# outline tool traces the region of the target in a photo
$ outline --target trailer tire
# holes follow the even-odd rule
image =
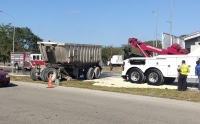
[[[164,82],[164,78],[161,72],[157,69],[149,69],[151,70],[147,71],[146,76],[147,83],[150,85],[162,85]]]
[[[45,68],[43,71],[42,75],[42,79],[44,82],[48,82],[48,78],[49,76],[48,72],[50,68]]]
[[[94,78],[97,79],[100,77],[101,71],[99,67],[95,67],[94,72]]]
[[[143,83],[145,79],[145,77],[143,73],[140,69],[136,68],[131,68],[133,69],[129,70],[128,74],[128,78],[131,83]]]
[[[172,84],[175,80],[176,78],[165,77],[164,80],[164,84]]]
[[[88,69],[85,75],[84,75],[87,80],[92,80],[94,77],[94,67],[93,69],[92,67]]]
[[[44,68],[41,72],[40,76],[43,81],[46,82],[47,82],[47,80],[44,75],[46,74],[46,70],[49,68]]]
[[[34,81],[38,81],[39,80],[39,76],[37,75],[36,74],[36,68],[32,68],[30,74],[31,79]]]
[[[58,73],[56,69],[54,68],[48,68],[45,72],[44,77],[47,81],[48,81],[48,79],[51,72],[52,74],[52,82],[53,82],[57,79],[58,75]]]

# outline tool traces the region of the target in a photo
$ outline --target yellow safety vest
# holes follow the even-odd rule
[[[189,66],[185,64],[182,64],[180,67],[180,73],[183,75],[187,75],[189,68]]]

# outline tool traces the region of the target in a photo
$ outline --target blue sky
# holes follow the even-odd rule
[[[170,6],[165,6],[170,4],[170,0],[0,0],[0,10],[6,13],[0,12],[0,24],[6,24],[10,23],[14,24],[14,19],[7,15],[5,13],[15,17],[15,26],[20,27],[27,27],[31,29],[34,34],[45,40],[49,40],[57,42],[75,43],[92,44],[97,44],[105,46],[111,45],[116,46],[120,46],[123,44],[127,44],[128,38],[132,37],[137,38],[141,41],[155,40],[155,17],[152,11],[158,7],[158,21],[157,25],[158,39],[162,40],[162,32],[169,33],[170,31],[170,23],[165,21],[170,21]],[[200,30],[200,18],[199,14],[200,10],[200,0],[172,0],[172,35],[178,36],[195,32]]]

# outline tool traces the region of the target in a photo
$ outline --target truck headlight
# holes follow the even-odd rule
[[[7,74],[6,77],[7,78],[11,77]]]

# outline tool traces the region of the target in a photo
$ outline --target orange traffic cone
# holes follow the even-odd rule
[[[48,80],[48,84],[47,88],[53,88],[52,83],[52,74],[50,74]]]

